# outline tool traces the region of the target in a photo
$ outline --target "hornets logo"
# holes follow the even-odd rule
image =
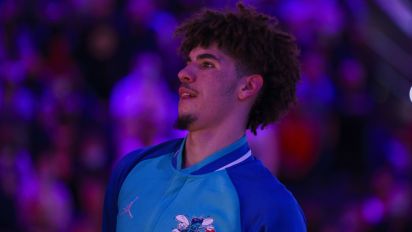
[[[177,215],[176,218],[176,222],[177,220],[178,224],[177,228],[172,230],[172,232],[215,232],[215,230],[213,224],[213,219],[209,217],[206,218],[194,217],[189,221],[189,220],[186,216],[182,215]]]

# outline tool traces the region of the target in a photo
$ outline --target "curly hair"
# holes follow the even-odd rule
[[[245,6],[241,3],[237,3],[237,12],[210,10],[212,9],[205,9],[194,15],[186,21],[181,24],[176,30],[175,35],[183,40],[179,49],[181,54],[187,57],[191,50],[198,46],[206,48],[213,44],[215,44],[226,53],[235,59],[236,63],[236,68],[239,75],[259,74],[264,78],[264,83],[258,97],[250,110],[246,127],[256,134],[256,130],[260,125],[262,129],[268,124],[278,119],[288,109],[291,104],[295,102],[296,83],[300,78],[300,71],[298,59],[298,49],[294,37],[279,28],[277,19],[268,15],[257,12],[255,9]]]

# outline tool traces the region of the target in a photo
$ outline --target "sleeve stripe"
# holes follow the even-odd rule
[[[237,164],[245,160],[251,156],[252,154],[251,155],[251,151],[250,149],[247,153],[236,160],[216,170],[217,171],[219,171],[227,168]]]

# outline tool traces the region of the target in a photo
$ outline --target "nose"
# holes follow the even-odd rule
[[[192,83],[195,79],[193,74],[190,70],[190,69],[189,65],[187,65],[179,71],[178,74],[179,81],[183,83]]]

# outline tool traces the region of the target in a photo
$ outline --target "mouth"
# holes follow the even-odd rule
[[[180,87],[178,91],[180,99],[191,99],[196,97],[197,95],[196,91],[193,90],[185,87]]]

